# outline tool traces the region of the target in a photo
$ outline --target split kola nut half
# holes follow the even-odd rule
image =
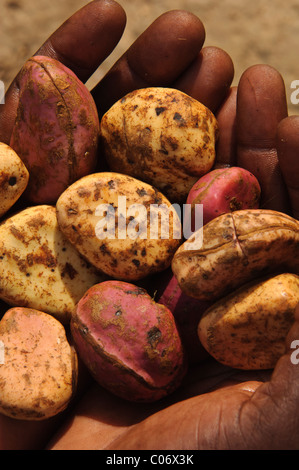
[[[61,323],[52,316],[43,312],[34,309],[21,307],[13,307],[6,312],[0,322],[0,341],[4,346],[3,359],[0,363],[0,413],[16,419],[29,420],[42,420],[52,417],[66,408],[73,396],[77,386],[78,365],[76,352],[70,345],[67,339],[65,330]]]
[[[202,246],[196,245],[196,233],[178,249],[173,259],[172,265],[173,271],[183,291],[188,295],[195,298],[214,302],[206,311],[199,322],[198,333],[201,343],[214,358],[225,365],[242,369],[260,369],[273,368],[280,356],[284,353],[286,336],[294,320],[294,310],[299,301],[299,222],[285,214],[269,210],[243,210],[220,216],[202,227],[202,238],[197,236],[197,243],[202,239]]]
[[[186,372],[186,359],[174,317],[168,308],[155,302],[145,290],[127,282],[108,280],[90,288],[79,302],[76,310],[71,320],[71,330],[78,353],[92,375],[101,385],[115,394],[130,401],[147,402],[155,401],[174,391],[180,384]]]

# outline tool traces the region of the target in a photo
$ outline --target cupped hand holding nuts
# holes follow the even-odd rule
[[[37,310],[27,310],[20,316],[25,305],[15,305],[4,318],[2,329],[11,351],[16,347],[19,366],[29,358],[28,338],[21,327],[31,321],[36,355],[40,350],[44,355],[45,345],[55,349],[54,333],[59,330],[59,339],[52,361],[62,372],[61,351],[67,356],[64,393],[54,397],[50,407],[46,400],[46,388],[37,389],[42,380],[48,380],[44,367],[36,368],[34,376],[23,374],[21,383],[25,390],[29,382],[35,393],[29,397],[23,396],[22,408],[16,406],[14,410],[22,419],[0,414],[0,449],[7,449],[211,449],[298,449],[299,427],[299,365],[292,346],[299,338],[299,309],[295,310],[294,320],[286,338],[286,346],[274,369],[242,371],[221,363],[210,355],[203,355],[202,360],[191,364],[179,387],[171,394],[152,404],[133,403],[118,397],[92,379],[68,342],[57,323]],[[217,167],[238,166],[256,176],[261,188],[260,209],[292,219],[290,232],[284,240],[284,254],[289,256],[288,266],[297,266],[287,248],[298,238],[296,220],[299,215],[299,117],[288,117],[283,80],[279,73],[269,66],[253,66],[246,70],[239,81],[238,88],[230,88],[233,77],[233,62],[224,51],[215,47],[203,47],[205,32],[201,21],[189,12],[175,10],[160,16],[136,41],[91,93],[101,119],[111,106],[128,93],[144,87],[169,87],[180,90],[204,105],[215,115],[219,126],[216,160]],[[88,4],[57,30],[36,54],[60,60],[84,83],[116,45],[124,29],[125,13],[116,2],[99,0]],[[24,249],[32,243],[31,235],[46,214],[39,205],[40,215],[26,220],[28,227],[25,238],[17,223],[10,219],[10,237],[14,246],[6,251],[23,275],[18,278],[19,285],[30,280],[32,293],[38,277],[46,276],[52,286],[61,285],[64,276],[68,279],[76,278],[79,261],[73,266],[67,257],[74,247],[60,240],[52,226],[51,244],[40,237],[34,253],[39,269],[33,268],[33,259],[28,252],[23,259]],[[19,98],[21,74],[15,79],[7,93],[5,105],[0,105],[0,141],[10,145],[17,113],[22,114]],[[128,316],[121,318],[118,314],[104,324],[102,342],[109,340],[115,348],[109,328],[121,328],[125,339]],[[143,284],[155,299],[165,299],[161,276],[156,270]],[[10,181],[15,183],[18,200],[11,210],[20,209],[22,217],[28,204],[17,176],[22,174],[19,169]],[[298,279],[292,274],[292,278],[275,278],[267,292],[287,283],[292,294],[298,290]],[[29,421],[25,418],[42,404],[43,418],[52,409],[64,411],[48,419]],[[77,300],[78,293],[70,290],[61,294],[60,302],[66,307]],[[92,328],[100,309],[94,306],[94,296],[88,295],[91,319],[88,328]],[[12,278],[9,283],[1,283],[1,298],[11,303]],[[0,383],[0,403],[9,405],[8,381]],[[79,218],[74,207],[70,208],[70,215],[82,226],[84,219],[84,206],[81,202]],[[171,361],[180,369],[180,361],[166,360],[170,344],[164,346],[164,361],[161,366],[167,371]],[[152,335],[146,337],[153,344],[158,341],[161,331],[153,322]],[[88,263],[85,267],[87,281],[95,285],[98,281]],[[195,299],[190,304],[201,313],[207,299]],[[175,285],[175,298],[179,300],[184,296],[184,283]],[[214,316],[200,326],[216,333]],[[38,335],[37,327],[41,323],[47,324],[50,335]],[[96,171],[105,172],[108,168],[99,155]],[[156,320],[165,308],[155,308],[148,317]],[[180,315],[178,325],[189,328],[192,322]],[[79,224],[69,227],[76,235],[76,243],[80,243]],[[100,306],[106,313],[111,311],[112,293],[108,303]],[[124,341],[122,354],[132,359],[131,352]],[[276,331],[279,315],[275,315],[271,332]],[[225,333],[231,337],[234,328],[231,322]],[[260,315],[260,331],[268,328]],[[266,256],[271,256],[269,246],[262,245]],[[81,201],[90,197],[82,187]],[[61,161],[73,168],[74,159]],[[173,279],[168,264],[166,280]],[[88,313],[85,305],[80,312],[81,318]],[[4,349],[0,342],[0,368]],[[152,300],[146,296],[146,303],[152,308]],[[98,329],[87,334],[94,339]],[[98,347],[94,351],[103,357],[102,349]],[[130,297],[135,297],[134,289],[129,289]],[[75,400],[71,396],[77,382]],[[239,242],[239,254],[245,255]],[[174,305],[174,298],[169,298],[169,305]],[[214,308],[213,315],[221,315],[218,310]],[[79,374],[70,373],[70,366]],[[263,292],[264,285],[259,285],[259,291]],[[136,383],[142,379],[135,374]],[[146,392],[151,381],[146,381]],[[72,402],[65,410],[66,401]]]

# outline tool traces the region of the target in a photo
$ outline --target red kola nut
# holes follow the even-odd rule
[[[238,167],[230,167],[228,168],[221,168],[211,171],[200,178],[191,189],[188,195],[187,204],[191,204],[191,227],[193,231],[196,220],[196,204],[202,204],[203,214],[203,225],[222,214],[244,209],[255,209],[259,208],[259,204],[261,189],[258,181],[254,175],[245,169]]]
[[[201,344],[198,337],[197,330],[198,322],[205,311],[211,304],[211,302],[198,300],[187,295],[182,291],[175,276],[171,272],[164,272],[162,276],[159,278],[160,284],[164,282],[165,284],[160,291],[159,289],[155,298],[157,302],[166,306],[172,313],[177,324],[182,342],[187,356],[189,365],[201,362],[207,358],[208,354]]]
[[[149,296],[145,290],[123,281],[105,281],[90,288],[79,302],[75,313],[71,321],[71,330],[77,352],[97,382],[112,393],[130,401],[145,402],[153,402],[171,393],[179,386],[186,371],[186,362],[180,338],[173,315],[165,306],[158,304]]]
[[[38,204],[48,204],[55,203],[60,194],[72,183],[83,176],[95,170],[99,135],[99,119],[95,103],[88,89],[71,70],[55,59],[42,56],[34,56],[26,62],[19,75],[19,102],[16,119],[11,138],[10,145],[23,161],[29,172],[29,183],[25,193],[28,200]]]

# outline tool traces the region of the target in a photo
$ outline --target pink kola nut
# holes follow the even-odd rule
[[[198,363],[207,358],[209,356],[199,340],[197,332],[198,324],[203,314],[211,304],[210,302],[198,300],[187,295],[182,291],[175,276],[171,273],[167,273],[168,282],[156,300],[159,303],[166,306],[173,314],[177,324],[183,345],[187,354],[189,363]]]
[[[186,371],[186,363],[181,341],[173,315],[167,308],[154,302],[145,290],[123,281],[106,281],[91,287],[79,302],[75,313],[71,321],[71,330],[78,354],[98,383],[115,394],[131,401],[149,402],[155,401],[169,394],[179,386]]]
[[[10,145],[16,152],[25,164],[29,172],[29,183],[25,194],[28,200],[34,203],[55,203],[60,194],[72,183],[81,177],[87,175],[95,169],[96,163],[99,133],[99,120],[95,103],[88,89],[77,77],[73,72],[58,61],[54,59],[42,56],[34,56],[26,62],[20,74],[19,81],[20,95],[16,120],[12,134]]]
[[[191,226],[194,230],[196,204],[203,204],[203,223],[204,225],[214,218],[219,216],[224,213],[232,212],[236,210],[245,209],[255,209],[259,208],[259,202],[261,193],[261,189],[258,181],[254,175],[245,169],[236,167],[216,169],[206,174],[197,181],[188,194],[187,204],[192,204],[191,213]]]

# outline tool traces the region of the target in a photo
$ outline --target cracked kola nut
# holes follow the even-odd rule
[[[263,209],[249,209],[237,211],[219,216],[206,224],[181,245],[175,254],[172,261],[172,269],[181,288],[186,294],[201,300],[215,300],[243,284],[268,273],[283,271],[299,273],[299,222],[286,214],[275,211]]]
[[[203,219],[203,224],[207,223],[214,218],[219,216],[224,213],[247,209],[258,209],[261,191],[259,183],[254,175],[245,169],[238,167],[231,167],[227,168],[219,168],[211,171],[199,179],[191,189],[187,198],[187,204],[191,204],[191,211],[190,213],[192,230],[194,230],[194,223],[196,220],[196,211],[202,207]],[[198,204],[203,206],[196,206]]]
[[[231,294],[223,298],[206,310],[201,319],[198,326],[198,333],[200,341],[208,352],[212,356],[219,362],[230,367],[242,369],[272,369],[280,357],[286,352],[286,337],[294,321],[294,313],[296,306],[299,302],[299,276],[289,273],[284,273],[279,275],[247,284]]]
[[[29,179],[29,174],[27,169],[22,161],[13,149],[5,143],[0,142],[0,217],[4,215],[15,203],[20,197],[26,189]]]
[[[42,420],[47,419],[63,411],[69,404],[77,388],[78,365],[76,352],[68,342],[64,328],[61,323],[46,313],[30,308],[15,307],[7,310],[0,322],[0,340],[3,347],[0,365],[0,412],[14,419],[29,420]]]
[[[47,205],[40,205],[27,208],[13,215],[0,224],[0,298],[12,306],[30,307],[51,314],[64,324],[68,323],[76,304],[89,287],[106,278],[99,273],[81,257],[60,231],[58,226],[55,207]]]
[[[30,175],[28,186],[25,193],[28,200],[36,204],[53,204],[66,187],[77,179],[93,171],[96,163],[99,133],[99,121],[96,106],[88,89],[77,77],[73,72],[57,60],[42,56],[34,56],[27,61],[23,67],[18,78],[19,82],[19,101],[17,115],[10,142],[10,146],[14,149],[26,166]]]
[[[215,159],[215,144],[218,134],[218,125],[215,117],[210,110],[201,103],[177,89],[158,87],[151,87],[136,90],[128,94],[113,105],[102,118],[100,125],[101,139],[106,159],[111,171],[115,171],[129,175],[147,182],[158,188],[170,201],[185,202],[189,191],[199,177],[208,172],[213,166]]]
[[[165,196],[152,186],[126,175],[110,172],[103,172],[85,176],[69,187],[59,198],[56,205],[58,225],[65,236],[88,261],[108,276],[125,281],[135,281],[143,278],[150,274],[162,271],[170,266],[173,255],[181,242],[182,232],[179,216]],[[159,221],[158,209],[162,210],[162,216]]]
[[[155,401],[173,392],[181,383],[186,371],[186,362],[181,342],[172,313],[165,306],[157,304],[148,294],[145,290],[127,282],[109,280],[94,286],[90,288],[79,302],[70,323],[73,340],[78,354],[97,382],[113,393],[129,401],[144,402],[150,402]]]

